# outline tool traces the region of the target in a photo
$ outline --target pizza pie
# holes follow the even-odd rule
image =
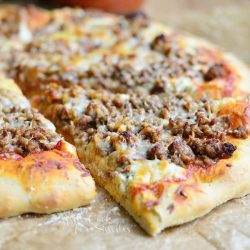
[[[89,173],[81,163],[76,155],[75,148],[63,139],[63,137],[56,133],[54,125],[43,116],[31,107],[27,99],[23,96],[21,91],[13,81],[2,78],[0,81],[0,205],[0,218],[12,216],[27,213],[51,213],[70,209],[88,204],[95,196],[95,185],[93,180]]]
[[[201,39],[182,33],[150,20],[146,15],[140,12],[122,16],[93,11],[66,8],[47,11],[35,8],[37,26],[29,27],[34,15],[27,15],[26,22],[32,38],[28,41],[17,40],[22,46],[4,62],[3,74],[15,80],[26,96],[30,98],[33,107],[37,109],[56,126],[58,132],[69,142],[75,145],[81,162],[87,167],[97,183],[107,190],[117,202],[126,209],[148,234],[154,235],[171,226],[179,225],[197,218],[207,213],[217,206],[231,199],[243,196],[250,193],[250,178],[248,149],[250,145],[249,134],[250,113],[249,88],[250,71],[245,65],[232,55]],[[72,187],[59,193],[66,198],[51,212],[71,208],[62,205],[70,203],[71,207],[83,205],[89,202],[94,196],[94,185],[90,176],[78,161],[75,152],[71,157],[78,162],[73,169],[81,172],[76,176],[87,183],[83,188],[74,183]],[[35,114],[36,117],[43,117],[32,109],[16,85],[16,92],[10,88],[4,89],[3,99],[17,107],[3,112],[5,126],[10,126],[9,117],[17,119]],[[45,127],[46,144],[40,140],[40,132],[36,133],[35,142],[39,141],[39,147],[31,148],[41,154],[50,154],[50,160],[54,161],[54,150],[58,150],[58,144],[63,138],[51,128],[52,124],[43,118],[39,118],[39,129]],[[20,147],[28,155],[21,155],[26,159],[34,155],[22,145],[14,144],[14,153],[18,154]],[[31,130],[24,138],[34,140]],[[84,204],[80,203],[78,193],[85,197]],[[15,132],[14,141],[19,141],[19,134]],[[44,210],[48,200],[39,207]],[[71,181],[62,179],[60,185]],[[25,180],[27,187],[34,186]],[[68,195],[69,190],[75,194]],[[8,41],[14,41],[9,36]],[[14,204],[9,206],[15,208]]]

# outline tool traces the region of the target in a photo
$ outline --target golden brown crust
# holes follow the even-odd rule
[[[66,142],[62,142],[61,149],[57,149],[31,154],[23,158],[18,155],[12,154],[5,154],[0,156],[0,199],[1,203],[0,212],[0,217],[6,217],[13,216],[25,213],[52,213],[66,210],[89,204],[95,195],[94,182],[89,173],[78,160],[73,147]]]
[[[90,166],[91,173],[100,185],[110,192],[117,202],[124,206],[127,210],[142,227],[145,231],[151,235],[155,235],[167,227],[183,224],[206,214],[219,205],[231,199],[242,197],[250,192],[249,178],[250,176],[248,168],[249,168],[247,153],[250,143],[249,139],[236,142],[238,149],[232,158],[228,160],[223,160],[215,165],[212,175],[212,180],[206,172],[201,176],[196,174],[187,178],[187,176],[180,178],[173,178],[172,183],[169,177],[149,186],[144,185],[139,188],[140,192],[135,196],[135,190],[131,193],[119,191],[121,183],[119,179],[115,177],[111,180],[109,176],[105,175],[104,168],[108,168],[107,164],[100,155],[94,159],[90,156],[94,151],[96,156],[98,150],[94,144],[89,145],[89,148],[84,153],[78,146],[80,159]],[[163,163],[163,166],[168,167],[168,163]],[[158,167],[154,163],[155,171]],[[149,166],[145,161],[144,165]],[[218,173],[215,179],[215,173]]]

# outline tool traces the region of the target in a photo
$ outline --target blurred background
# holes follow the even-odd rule
[[[165,22],[170,25],[208,39],[219,45],[222,48],[233,52],[250,65],[250,0],[170,0],[149,0],[145,2],[144,9],[148,13],[154,18]]]
[[[52,0],[48,1],[44,0],[17,0],[13,2],[22,4],[33,3],[49,8],[64,5],[72,5],[102,8],[111,12],[127,13],[140,8],[153,18],[162,21],[167,24],[177,28],[203,37],[217,44],[223,49],[231,51],[237,55],[250,65],[250,0]],[[11,1],[0,1],[5,3]]]

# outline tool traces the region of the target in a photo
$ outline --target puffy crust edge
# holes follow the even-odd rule
[[[240,79],[239,77],[236,88],[240,90],[244,94],[249,93],[250,91],[249,78],[250,80],[250,68],[241,60],[236,56],[226,51],[224,51],[217,47],[216,45],[211,42],[207,40],[194,35],[190,34],[187,32],[181,31],[183,32],[178,32],[181,36],[183,40],[183,41],[187,46],[191,45],[195,47],[204,46],[204,47],[209,49],[218,50],[218,52],[223,59],[231,65],[236,75],[239,75]],[[159,32],[166,32],[167,34],[171,31],[172,32],[176,31],[165,25],[158,22],[152,22],[153,26],[152,30],[156,30]],[[156,32],[151,31],[149,36],[153,37],[154,36]]]
[[[129,193],[123,193],[119,192],[119,187],[120,183],[113,179],[114,180],[108,178],[98,165],[98,162],[101,161],[101,157],[96,156],[96,160],[93,162],[85,153],[78,149],[81,161],[87,163],[89,160],[89,168],[91,173],[99,184],[109,191],[116,201],[122,205],[142,228],[150,235],[153,236],[159,233],[164,229],[173,226],[189,222],[206,214],[218,206],[229,200],[242,197],[249,193],[250,193],[250,169],[248,153],[250,146],[250,137],[245,140],[237,140],[233,143],[237,144],[238,149],[230,159],[220,161],[217,165],[220,165],[226,169],[225,173],[209,182],[193,182],[197,184],[197,188],[191,189],[188,194],[188,198],[187,203],[179,203],[171,213],[168,212],[166,205],[169,204],[169,191],[167,190],[163,193],[163,198],[158,206],[151,210],[142,211],[136,212],[133,206]],[[88,152],[96,152],[95,146],[93,144],[89,147]],[[231,164],[231,167],[226,167],[227,164]],[[171,197],[170,201],[174,200]],[[175,187],[178,187],[178,183]]]
[[[48,214],[71,209],[89,204],[94,198],[96,194],[95,189],[95,184],[92,178],[86,169],[80,163],[76,155],[74,147],[63,140],[60,150],[53,150],[40,153],[31,154],[20,160],[16,160],[10,159],[0,160],[0,218],[14,216],[26,213],[42,213]]]

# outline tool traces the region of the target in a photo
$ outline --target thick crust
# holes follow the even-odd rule
[[[179,183],[177,182],[165,189],[161,196],[159,204],[151,209],[145,209],[145,203],[139,199],[134,200],[128,189],[125,193],[121,191],[122,180],[115,178],[111,181],[106,171],[111,168],[103,158],[96,155],[95,160],[91,156],[94,152],[98,152],[98,148],[93,144],[89,145],[87,151],[83,152],[80,147],[78,152],[81,160],[89,166],[91,173],[99,184],[109,191],[116,201],[120,203],[133,217],[148,234],[153,235],[157,234],[167,227],[178,225],[191,221],[204,215],[223,203],[232,199],[242,197],[250,192],[250,185],[249,181],[250,175],[249,167],[248,150],[250,146],[250,139],[242,141],[233,141],[237,146],[237,150],[234,155],[230,160],[222,160],[213,168],[218,176],[214,179],[214,172],[211,180],[207,174],[196,175],[191,178],[184,178]],[[181,188],[182,192],[181,197],[178,193]],[[147,167],[147,161],[142,164]],[[160,183],[164,183],[163,179]],[[157,169],[157,164],[154,168]]]
[[[187,204],[181,204],[174,209],[171,215],[164,213],[164,207],[160,205],[158,212],[160,216],[156,219],[148,220],[149,224],[144,228],[151,234],[156,234],[166,227],[177,225],[187,222],[202,216],[221,204],[231,199],[242,197],[250,192],[250,185],[249,180],[250,176],[249,165],[248,150],[250,146],[250,139],[245,140],[237,143],[238,148],[232,159],[219,162],[218,164],[224,167],[228,164],[230,164],[230,169],[226,171],[227,172],[217,179],[207,183],[198,183],[198,190],[190,193],[188,199]],[[136,215],[137,219],[141,220]]]
[[[229,161],[223,161],[219,163],[225,166],[227,164],[231,164],[230,170],[213,182],[203,183],[198,183],[198,184],[197,189],[194,189],[188,193],[188,197],[186,201],[177,205],[171,213],[166,212],[165,204],[167,204],[169,193],[167,192],[163,195],[163,199],[158,207],[153,211],[148,211],[142,216],[134,212],[130,202],[125,199],[121,199],[119,202],[128,209],[138,223],[151,235],[155,235],[167,227],[178,225],[191,221],[206,214],[218,206],[229,200],[242,197],[250,192],[250,185],[249,181],[250,175],[249,167],[248,150],[250,146],[250,139],[242,141],[238,144],[238,148],[233,158]]]
[[[89,204],[91,200],[95,197],[95,185],[93,180],[89,173],[84,168],[77,159],[76,155],[71,153],[75,152],[73,147],[64,141],[63,144],[64,150],[55,150],[31,154],[23,158],[12,159],[3,157],[0,161],[0,217],[6,217],[18,215],[25,213],[52,213],[66,210]],[[10,157],[15,158],[15,154]]]

